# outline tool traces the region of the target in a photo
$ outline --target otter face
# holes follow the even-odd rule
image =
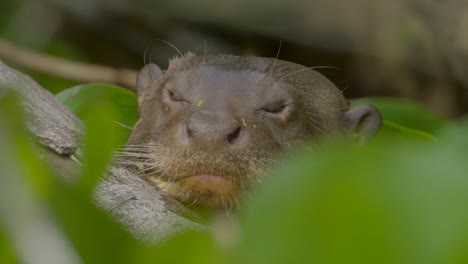
[[[356,110],[347,111],[347,102],[337,88],[317,72],[301,73],[295,77],[310,79],[298,82],[290,81],[296,71],[307,68],[295,64],[263,58],[246,58],[222,55],[209,57],[198,57],[190,54],[172,62],[165,74],[154,64],[146,65],[138,75],[138,88],[139,119],[132,133],[127,146],[127,152],[135,164],[139,164],[142,174],[163,190],[182,202],[217,207],[230,207],[237,202],[238,197],[255,182],[261,182],[267,165],[290,148],[310,138],[316,138],[356,130],[373,134],[380,128],[381,117],[373,107],[362,107]]]

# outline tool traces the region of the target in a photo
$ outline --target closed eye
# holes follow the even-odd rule
[[[166,93],[166,96],[172,101],[177,102],[181,102],[185,101],[179,94],[171,90],[167,89],[165,89]]]
[[[287,107],[287,104],[283,101],[279,101],[269,104],[266,105],[260,109],[261,111],[266,112],[272,114],[279,114],[283,112]]]

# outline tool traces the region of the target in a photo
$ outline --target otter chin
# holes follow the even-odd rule
[[[238,194],[239,186],[224,177],[218,175],[204,174],[199,175],[195,175],[187,177],[174,181],[165,181],[157,177],[150,177],[149,179],[156,184],[157,187],[179,200],[185,203],[193,204],[197,203],[209,207],[221,207],[226,206],[227,202],[233,200]]]
[[[148,64],[139,72],[137,80],[138,121],[132,131],[123,156],[124,160],[138,169],[137,174],[151,182],[158,188],[184,203],[213,207],[230,208],[256,183],[261,182],[267,169],[279,156],[292,150],[307,141],[319,142],[323,138],[339,135],[344,135],[354,141],[365,141],[377,133],[383,121],[378,110],[368,104],[351,109],[347,101],[340,90],[324,76],[310,68],[300,65],[272,58],[244,57],[225,55],[214,55],[198,56],[192,53],[183,56],[172,60],[164,73],[156,64]]]

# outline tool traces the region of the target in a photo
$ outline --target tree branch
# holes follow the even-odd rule
[[[160,192],[147,182],[140,178],[124,167],[116,167],[109,170],[109,176],[96,186],[94,201],[96,205],[106,211],[132,234],[141,241],[151,244],[167,239],[184,230],[204,230],[205,227],[193,221],[194,217],[188,209],[167,194]],[[69,170],[80,165],[74,161],[73,156],[79,154],[80,150],[79,143],[83,133],[81,128],[83,124],[73,113],[62,104],[48,91],[43,88],[28,76],[10,68],[0,61],[0,95],[8,89],[12,89],[20,95],[23,107],[27,117],[27,128],[45,148],[40,152],[43,157],[59,171],[69,175]]]

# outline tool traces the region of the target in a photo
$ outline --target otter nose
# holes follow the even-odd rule
[[[192,113],[187,118],[184,128],[184,133],[187,138],[191,140],[204,141],[209,141],[211,142],[216,141],[220,143],[223,142],[229,144],[236,144],[242,136],[243,132],[242,126],[240,124],[233,116],[227,113],[204,110],[200,110]]]

